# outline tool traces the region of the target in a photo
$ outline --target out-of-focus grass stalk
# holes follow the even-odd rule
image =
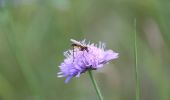
[[[15,91],[14,87],[13,86],[8,80],[9,79],[5,78],[3,75],[2,76],[0,72],[0,83],[1,81],[0,86],[0,94],[2,99],[3,97],[3,100],[16,100]]]
[[[10,48],[12,53],[13,53],[16,59],[16,61],[18,64],[28,84],[30,89],[32,92],[33,98],[36,100],[44,100],[43,97],[43,92],[41,86],[40,88],[40,84],[36,78],[34,73],[33,72],[33,71],[30,66],[27,60],[26,59],[25,55],[22,50],[22,47],[19,45],[22,44],[17,41],[19,40],[16,40],[15,27],[12,21],[11,22],[11,27],[10,27],[12,31],[8,32],[6,35],[8,42]]]
[[[137,45],[137,37],[136,24],[136,17],[134,20],[134,46],[135,60],[135,79],[136,83],[135,81],[136,85],[136,100],[140,100],[140,85],[139,78],[138,65],[138,58]]]
[[[99,100],[103,100],[103,97],[98,86],[94,77],[91,70],[88,71],[88,72],[91,80],[95,89],[96,92],[99,98]]]

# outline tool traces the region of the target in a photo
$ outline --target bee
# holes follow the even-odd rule
[[[89,52],[88,47],[77,41],[73,39],[70,39],[71,43],[72,42],[71,46],[73,47],[73,63],[74,61],[74,51],[75,53],[74,49],[76,48],[81,51],[84,51]]]

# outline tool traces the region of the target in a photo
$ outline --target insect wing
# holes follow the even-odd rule
[[[70,39],[71,43],[72,41],[73,43],[81,46],[83,47],[85,46],[81,43],[73,39]]]

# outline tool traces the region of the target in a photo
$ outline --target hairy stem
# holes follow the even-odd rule
[[[103,98],[99,88],[94,77],[92,73],[92,70],[88,70],[89,75],[93,85],[97,94],[99,98],[99,100],[103,100]]]

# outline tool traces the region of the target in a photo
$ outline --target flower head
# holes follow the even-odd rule
[[[118,58],[118,53],[115,52],[111,50],[105,50],[105,44],[100,42],[99,42],[98,46],[95,44],[89,42],[87,45],[85,42],[85,40],[81,41],[80,42],[72,39],[70,40],[74,43],[73,44],[74,49],[64,52],[64,56],[66,57],[62,63],[60,64],[59,69],[60,67],[60,72],[58,72],[58,77],[67,77],[65,81],[65,83],[68,83],[71,78],[75,76],[78,77],[80,77],[80,74],[86,72],[88,70],[97,70],[99,68],[103,67],[103,64],[107,63],[111,60]]]

